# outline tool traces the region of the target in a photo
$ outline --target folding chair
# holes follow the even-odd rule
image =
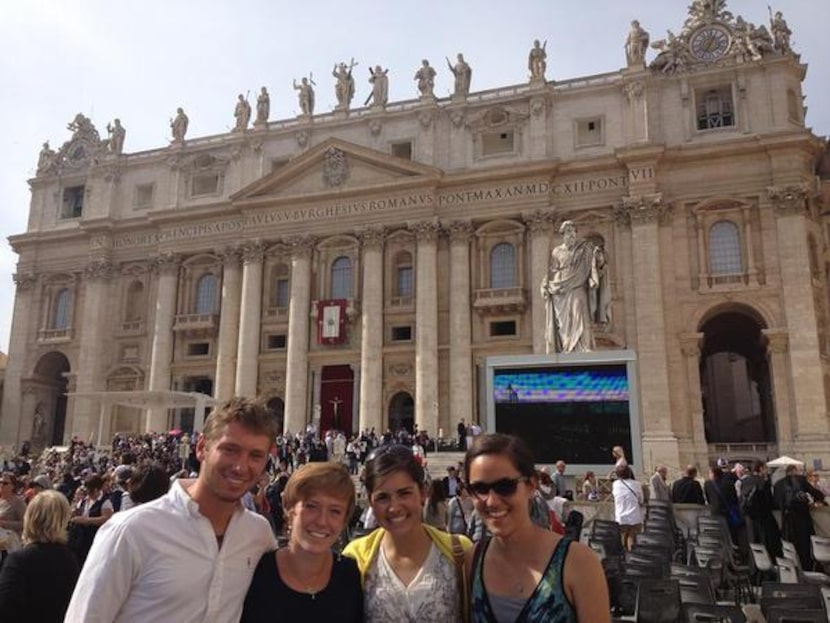
[[[675,623],[680,617],[680,588],[677,580],[667,580],[644,580],[640,582],[638,601],[637,623]]]
[[[684,603],[681,607],[681,617],[680,621],[684,623],[746,623],[746,618],[741,609],[735,606],[711,605],[691,603]]]
[[[811,571],[805,571],[802,566],[797,550],[793,543],[782,539],[782,546],[784,557],[794,563],[800,581],[822,585],[830,585],[830,577],[821,572]]]
[[[830,538],[813,535],[811,538],[811,548],[813,557],[816,564],[820,564],[825,572],[830,571]]]
[[[765,577],[770,578],[775,576],[776,572],[775,568],[767,550],[763,544],[753,543],[749,544],[751,556],[750,561],[756,586],[760,586]]]
[[[785,607],[777,606],[771,607],[766,615],[767,623],[825,623],[827,619],[827,615],[822,609],[798,610],[791,610]]]

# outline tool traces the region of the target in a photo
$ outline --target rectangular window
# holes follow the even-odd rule
[[[602,117],[595,117],[586,119],[578,120],[575,123],[575,145],[578,147],[595,146],[604,144],[603,121]]]
[[[517,333],[515,320],[508,321],[495,321],[490,323],[490,337],[500,337],[515,336]]]
[[[219,173],[209,173],[196,175],[192,178],[191,195],[193,197],[212,195],[218,193],[220,176]]]
[[[210,345],[207,341],[203,343],[191,343],[187,345],[187,355],[192,357],[201,356],[205,356],[209,355],[210,349]]]
[[[405,142],[391,143],[391,151],[392,155],[396,157],[408,160],[412,159],[412,141],[407,141]]]
[[[700,91],[696,93],[696,106],[697,130],[708,130],[735,126],[734,110],[731,87],[726,86],[718,88]]]
[[[412,326],[399,326],[397,327],[392,327],[392,341],[397,342],[408,341],[412,340]]]
[[[151,183],[147,184],[140,184],[135,187],[135,196],[134,207],[137,209],[147,209],[152,207],[154,196],[154,184]]]
[[[284,350],[287,345],[287,336],[283,334],[279,334],[275,335],[267,335],[267,350]]]
[[[83,185],[66,188],[64,188],[61,218],[66,219],[80,218],[82,215],[85,191],[85,187]]]
[[[481,137],[482,151],[482,155],[486,156],[498,154],[511,153],[515,151],[515,144],[514,140],[515,136],[513,130],[505,130],[505,131],[485,133]]]
[[[289,279],[276,279],[274,297],[275,308],[287,308],[289,305],[290,296]]]

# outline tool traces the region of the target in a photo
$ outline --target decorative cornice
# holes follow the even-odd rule
[[[445,228],[448,233],[452,243],[468,243],[473,231],[472,223],[468,220],[455,220],[447,224]]]
[[[522,213],[522,221],[526,224],[532,235],[547,235],[552,229],[555,217],[554,211],[537,209],[537,210]]]
[[[631,225],[654,222],[662,223],[671,212],[671,206],[662,202],[662,193],[656,193],[639,196],[623,197],[622,202],[614,208],[614,217],[618,224],[625,225]]]
[[[110,279],[115,272],[115,267],[109,259],[103,258],[98,258],[100,259],[91,260],[84,269],[84,276],[87,281],[105,281]]]
[[[12,275],[15,284],[18,291],[23,291],[31,289],[36,283],[39,276],[33,272],[19,272]]]
[[[178,271],[181,264],[181,256],[175,253],[169,252],[164,252],[155,257],[152,261],[153,271],[159,274],[176,274]]]
[[[440,223],[436,220],[430,220],[428,221],[420,221],[407,223],[407,228],[415,234],[418,243],[435,242],[440,234],[441,228]]]
[[[783,187],[771,186],[767,188],[767,192],[774,209],[778,213],[782,215],[789,214],[795,214],[806,212],[808,204],[807,201],[809,194],[808,189],[803,185],[792,185]]]
[[[356,231],[364,250],[382,250],[386,234],[385,226],[369,226]]]
[[[243,263],[246,265],[254,263],[262,263],[264,255],[265,246],[260,239],[245,241],[240,246],[240,251]]]

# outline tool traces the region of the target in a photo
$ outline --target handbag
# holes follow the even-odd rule
[[[461,542],[457,535],[453,534],[451,540],[453,558],[456,574],[458,592],[460,597],[461,616],[460,619],[463,623],[470,623],[470,588],[467,579],[465,556]]]

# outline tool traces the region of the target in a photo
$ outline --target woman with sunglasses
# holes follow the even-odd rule
[[[255,571],[244,605],[241,623],[281,621],[324,621],[336,623],[360,623],[363,619],[363,605],[359,574],[354,561],[333,552],[332,548],[345,528],[355,506],[355,488],[345,465],[329,462],[314,462],[300,468],[289,478],[282,496],[289,536],[288,546],[262,556]]]
[[[365,622],[370,623],[405,622],[454,623],[465,619],[468,603],[465,552],[473,547],[466,537],[446,533],[422,522],[422,510],[426,496],[423,468],[408,446],[381,446],[366,459],[365,482],[371,506],[380,528],[368,535],[351,542],[343,553],[355,558],[363,580]]]
[[[472,621],[483,623],[605,623],[610,621],[610,606],[605,577],[599,559],[588,547],[536,525],[530,519],[529,505],[535,486],[536,475],[533,456],[525,444],[519,438],[501,434],[489,434],[478,438],[466,455],[465,472],[477,508],[493,537],[483,539],[476,547],[472,563]]]

